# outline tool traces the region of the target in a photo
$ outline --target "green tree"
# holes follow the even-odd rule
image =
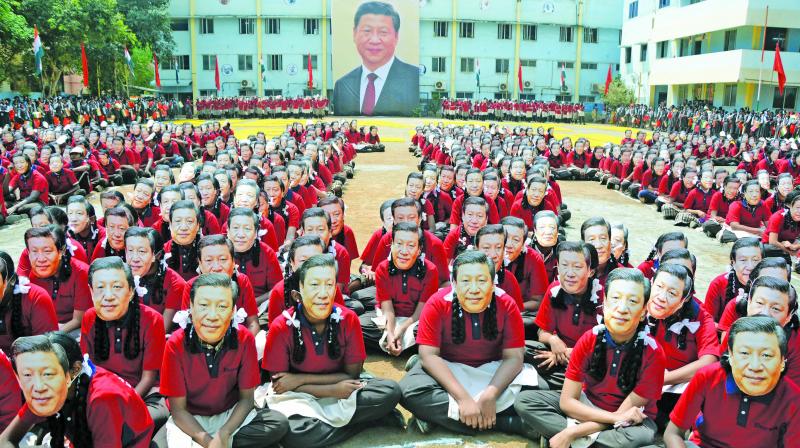
[[[25,18],[14,11],[18,8],[18,0],[5,0],[0,3],[0,58],[3,62],[0,66],[0,82],[5,81],[10,81],[14,83],[20,79],[22,59],[19,55],[27,49],[31,49],[33,34],[33,29],[28,24]]]
[[[610,85],[607,94],[602,95],[604,104],[605,104],[607,110],[616,108],[622,105],[627,105],[635,102],[635,95],[632,89],[630,89],[625,85],[620,76],[617,76]]]
[[[117,0],[118,10],[123,16],[126,24],[136,35],[139,42],[143,45],[149,46],[161,59],[172,55],[174,44],[171,31],[168,10],[169,0]]]

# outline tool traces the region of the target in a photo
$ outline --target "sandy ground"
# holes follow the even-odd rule
[[[356,177],[347,183],[344,198],[347,204],[346,221],[355,231],[360,249],[364,246],[372,232],[379,226],[378,208],[384,200],[402,195],[406,175],[415,169],[417,161],[407,150],[407,143],[417,125],[441,120],[399,118],[359,119],[359,125],[377,125],[387,148],[386,153],[360,154],[356,161]],[[630,229],[630,245],[633,264],[637,264],[645,258],[659,234],[678,229],[669,221],[664,221],[653,209],[642,206],[639,202],[608,190],[592,182],[562,182],[563,197],[573,214],[567,233],[568,239],[579,239],[578,230],[582,221],[591,216],[604,216],[612,222],[624,222]],[[424,437],[416,432],[382,428],[369,428],[342,445],[346,447],[397,447],[452,446],[456,445],[509,447],[538,446],[538,442],[534,443],[517,437],[494,433],[473,437],[463,437],[439,429]],[[703,298],[709,281],[726,269],[729,247],[724,247],[699,232],[684,228],[690,240],[689,247],[698,258],[698,296]],[[603,125],[585,126],[554,124],[556,136],[586,137],[595,145],[611,141],[617,142],[622,138],[623,128]],[[263,130],[267,136],[279,135],[291,120],[230,120],[237,136],[243,137]],[[402,378],[405,359],[391,359],[384,355],[370,354],[365,367],[373,375],[398,380]],[[23,232],[30,226],[26,221],[0,229],[0,247],[17,259],[23,248]]]

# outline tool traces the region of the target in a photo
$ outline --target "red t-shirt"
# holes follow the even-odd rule
[[[332,360],[328,353],[328,334],[317,334],[310,325],[304,315],[297,316],[302,329],[302,338],[305,349],[305,357],[301,363],[296,363],[293,358],[295,328],[287,324],[286,316],[280,315],[271,323],[261,364],[261,368],[272,373],[283,372],[312,373],[319,374],[344,372],[345,365],[361,363],[366,359],[366,355],[361,327],[358,316],[352,311],[342,306],[334,306],[333,312],[341,311],[342,318],[338,325],[336,336],[339,342],[340,356]],[[293,310],[291,314],[296,315]]]
[[[763,226],[770,217],[770,212],[761,200],[753,211],[747,210],[743,203],[744,200],[739,200],[730,205],[726,218],[726,224],[729,225],[734,222],[750,227],[759,228]]]
[[[729,300],[727,295],[728,281],[728,272],[716,276],[709,284],[703,305],[703,307],[711,316],[715,322],[719,322],[725,307]],[[730,300],[735,300],[738,294],[737,290],[734,295]]]
[[[465,193],[454,200],[449,220],[450,224],[460,225],[462,220],[463,204],[468,195]],[[493,200],[486,199],[485,195],[481,195],[480,197],[484,198],[489,205],[488,224],[498,224],[500,219],[499,213]]]
[[[573,348],[564,378],[583,384],[583,391],[591,403],[601,409],[611,412],[615,412],[627,397],[619,388],[617,384],[617,375],[621,365],[629,355],[625,353],[628,348],[615,345],[610,335],[606,335],[606,374],[602,380],[598,381],[588,373],[590,360],[594,351],[595,343],[598,336],[590,330],[583,334]],[[665,362],[665,355],[660,346],[655,349],[645,344],[641,366],[637,375],[637,383],[632,392],[641,397],[649,400],[644,411],[649,418],[654,419],[657,413],[657,402],[661,396],[664,378]]]
[[[268,315],[268,321],[271,325],[285,309],[284,280],[280,280],[272,289],[270,293],[267,311]],[[344,308],[345,306],[342,294],[339,288],[337,287],[335,292],[334,303]]]
[[[143,372],[147,370],[159,372],[164,354],[165,334],[163,319],[160,314],[148,306],[139,304],[139,332],[138,336],[140,349],[137,357],[133,359],[128,359],[125,354],[125,350],[128,328],[124,325],[117,325],[107,322],[108,341],[109,345],[108,356],[107,360],[100,360],[96,352],[95,339],[97,315],[95,308],[89,309],[82,319],[80,344],[82,352],[90,357],[95,364],[117,374],[134,387],[139,383]],[[126,318],[130,320],[130,310]]]
[[[246,275],[251,280],[255,296],[260,296],[265,294],[271,290],[282,278],[282,270],[277,256],[273,250],[263,242],[259,242],[260,249],[258,266],[254,265],[254,260],[249,256],[249,252],[243,253],[236,253],[236,262],[240,273]]]
[[[332,238],[346,248],[351,259],[352,260],[359,258],[359,252],[355,236],[352,228],[345,224],[343,224],[342,231],[337,235]],[[297,223],[299,224],[299,213]]]
[[[154,423],[144,402],[131,385],[115,374],[101,367],[97,367],[89,385],[86,406],[87,420],[93,443],[97,447],[109,447],[146,448],[150,446]],[[44,422],[45,418],[34,415],[24,403],[17,413],[25,427]],[[67,424],[66,437],[71,439],[73,427]]]
[[[711,212],[715,210],[717,211],[717,217],[724,219],[726,218],[731,203],[724,196],[722,192],[716,192],[712,197],[707,216],[710,216]]]
[[[49,199],[48,195],[49,191],[49,185],[45,176],[36,170],[32,170],[24,177],[20,175],[13,176],[9,184],[9,192],[19,188],[19,197],[23,199],[31,195],[32,191],[39,191],[40,195],[38,200],[42,202],[46,205],[49,204]]]
[[[363,263],[372,264],[376,251],[380,242],[384,235],[388,233],[383,227],[379,227],[371,236],[363,250],[360,257]]]
[[[687,332],[685,349],[680,349],[678,342],[679,337],[683,327],[673,330],[667,327],[663,320],[659,321],[656,332],[653,336],[664,351],[665,357],[665,369],[674,370],[695,361],[705,355],[719,356],[719,344],[715,325],[710,315],[697,304],[692,302],[696,308],[697,318],[688,323],[698,322],[700,325],[693,333],[690,327]]]
[[[769,243],[769,237],[772,232],[778,234],[778,242],[788,242],[793,243],[800,235],[800,223],[794,223],[794,226],[788,227],[784,226],[785,219],[792,221],[791,216],[785,208],[772,214],[767,223],[767,229],[762,236],[762,242],[766,244]]]
[[[237,329],[238,348],[234,350],[226,347],[225,342],[215,356],[206,352],[214,350],[200,348],[199,353],[192,353],[186,346],[184,329],[174,331],[166,343],[161,371],[160,393],[167,397],[185,397],[188,412],[194,415],[211,416],[230,410],[240,399],[240,390],[255,388],[261,382],[254,337],[245,327],[239,325]]]
[[[273,224],[265,216],[260,216],[258,233],[260,240],[266,244],[276,252],[280,246],[278,242],[277,233]],[[227,234],[227,222],[225,222],[220,230],[220,234]]]
[[[531,207],[528,202],[526,197],[523,197],[515,201],[510,210],[510,215],[524,220],[529,229],[533,229],[534,225],[533,218],[538,211],[548,210],[558,214],[558,212],[553,204],[545,198],[535,207]]]
[[[543,259],[541,255],[538,251],[531,249],[526,246],[516,260],[508,264],[506,268],[509,272],[513,273],[520,286],[522,295],[523,303],[529,300],[534,296],[543,296],[549,283],[547,273]]]
[[[604,298],[604,292],[601,287],[598,293],[596,307],[591,314],[587,314],[583,310],[577,309],[574,303],[568,303],[564,309],[554,307],[552,303],[553,295],[558,293],[561,287],[557,279],[550,285],[545,293],[536,317],[535,324],[542,330],[555,334],[569,347],[574,347],[581,336],[596,325],[598,321],[597,316],[602,316],[602,305]],[[590,282],[588,286],[589,291],[593,286]],[[576,325],[573,319],[577,319]]]
[[[694,428],[690,440],[699,446],[706,447],[758,447],[797,446],[797,442],[800,438],[800,389],[792,381],[785,378],[780,380],[772,392],[762,397],[750,397],[741,392],[730,374],[717,362],[699,369],[681,396],[670,415],[670,420],[681,429]]]
[[[3,392],[0,396],[0,428],[6,428],[11,422],[24,402],[23,396],[18,382],[10,361],[2,349],[0,351],[0,388]]]
[[[420,345],[426,345],[439,348],[441,357],[447,361],[466,364],[475,367],[502,359],[502,350],[507,349],[524,347],[524,329],[519,309],[513,298],[505,294],[497,294],[495,298],[498,335],[494,340],[485,339],[482,330],[486,312],[474,314],[464,311],[465,338],[462,344],[455,344],[452,339],[452,301],[457,300],[451,286],[440,290],[428,300],[420,316],[416,341]]]
[[[402,272],[398,271],[393,275],[389,273],[389,260],[382,261],[375,270],[375,280],[377,307],[378,309],[384,301],[391,301],[396,317],[412,317],[418,303],[427,301],[438,289],[439,280],[437,266],[427,258],[424,262],[425,273],[423,279],[417,278],[413,266],[411,271]]]
[[[12,335],[12,306],[7,306],[5,311],[0,317],[3,329],[0,333],[0,350],[10,353],[12,344],[17,337],[24,336],[40,335],[58,329],[58,321],[53,300],[44,289],[34,284],[28,284],[30,288],[27,293],[21,294],[21,320],[24,334]]]
[[[54,297],[56,313],[60,324],[64,324],[72,319],[74,310],[85,311],[93,307],[88,279],[88,265],[73,258],[70,263],[71,265],[71,276],[65,281],[58,281],[58,273],[53,277],[45,279],[41,279],[37,277],[31,272],[30,280],[32,284],[42,287],[46,292],[49,297]],[[57,287],[57,294],[53,293]]]
[[[689,194],[696,187],[686,188],[682,180],[679,182],[675,182],[670,190],[669,195],[673,201],[684,204]]]
[[[49,172],[45,175],[48,183],[48,190],[54,194],[62,194],[67,192],[78,184],[77,178],[71,170],[67,168],[63,168],[59,173]]]
[[[713,197],[716,192],[713,190],[704,191],[698,187],[691,190],[687,196],[684,205],[684,209],[700,210],[707,213]]]

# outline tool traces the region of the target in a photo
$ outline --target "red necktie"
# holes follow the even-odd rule
[[[362,106],[362,113],[365,115],[372,115],[374,109],[375,103],[375,80],[377,76],[374,72],[367,75],[368,80],[368,84],[366,89]]]

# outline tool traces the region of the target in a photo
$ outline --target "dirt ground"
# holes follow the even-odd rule
[[[359,119],[359,125],[378,125],[382,140],[387,146],[386,153],[360,154],[356,160],[356,177],[347,183],[344,198],[347,204],[346,221],[356,233],[359,247],[363,248],[372,232],[379,226],[378,208],[384,200],[402,196],[406,174],[416,169],[417,160],[407,150],[408,141],[417,125],[441,120],[401,118]],[[637,201],[608,190],[593,182],[562,182],[563,197],[573,214],[567,233],[568,239],[579,239],[578,230],[582,221],[591,216],[604,216],[612,222],[623,222],[629,227],[632,262],[636,265],[646,257],[658,235],[676,229],[670,221],[665,221],[652,209],[644,207]],[[538,446],[538,442],[534,443],[518,437],[495,433],[472,437],[464,437],[439,430],[423,437],[417,432],[381,428],[369,428],[341,446],[348,447],[381,447],[478,446],[509,447]],[[710,239],[700,232],[684,228],[690,240],[689,247],[698,259],[698,297],[704,297],[708,281],[726,269],[729,249]],[[585,126],[554,124],[557,137],[587,137],[595,146],[610,141],[618,142],[622,138],[623,128],[603,125],[589,125]],[[230,120],[237,135],[243,137],[263,130],[268,137],[279,135],[292,120]],[[365,367],[372,375],[398,380],[402,378],[405,359],[390,359],[386,356],[370,354]],[[26,221],[0,229],[0,248],[10,253],[16,260],[23,248],[23,232],[30,226]],[[445,122],[454,124],[463,122]]]

